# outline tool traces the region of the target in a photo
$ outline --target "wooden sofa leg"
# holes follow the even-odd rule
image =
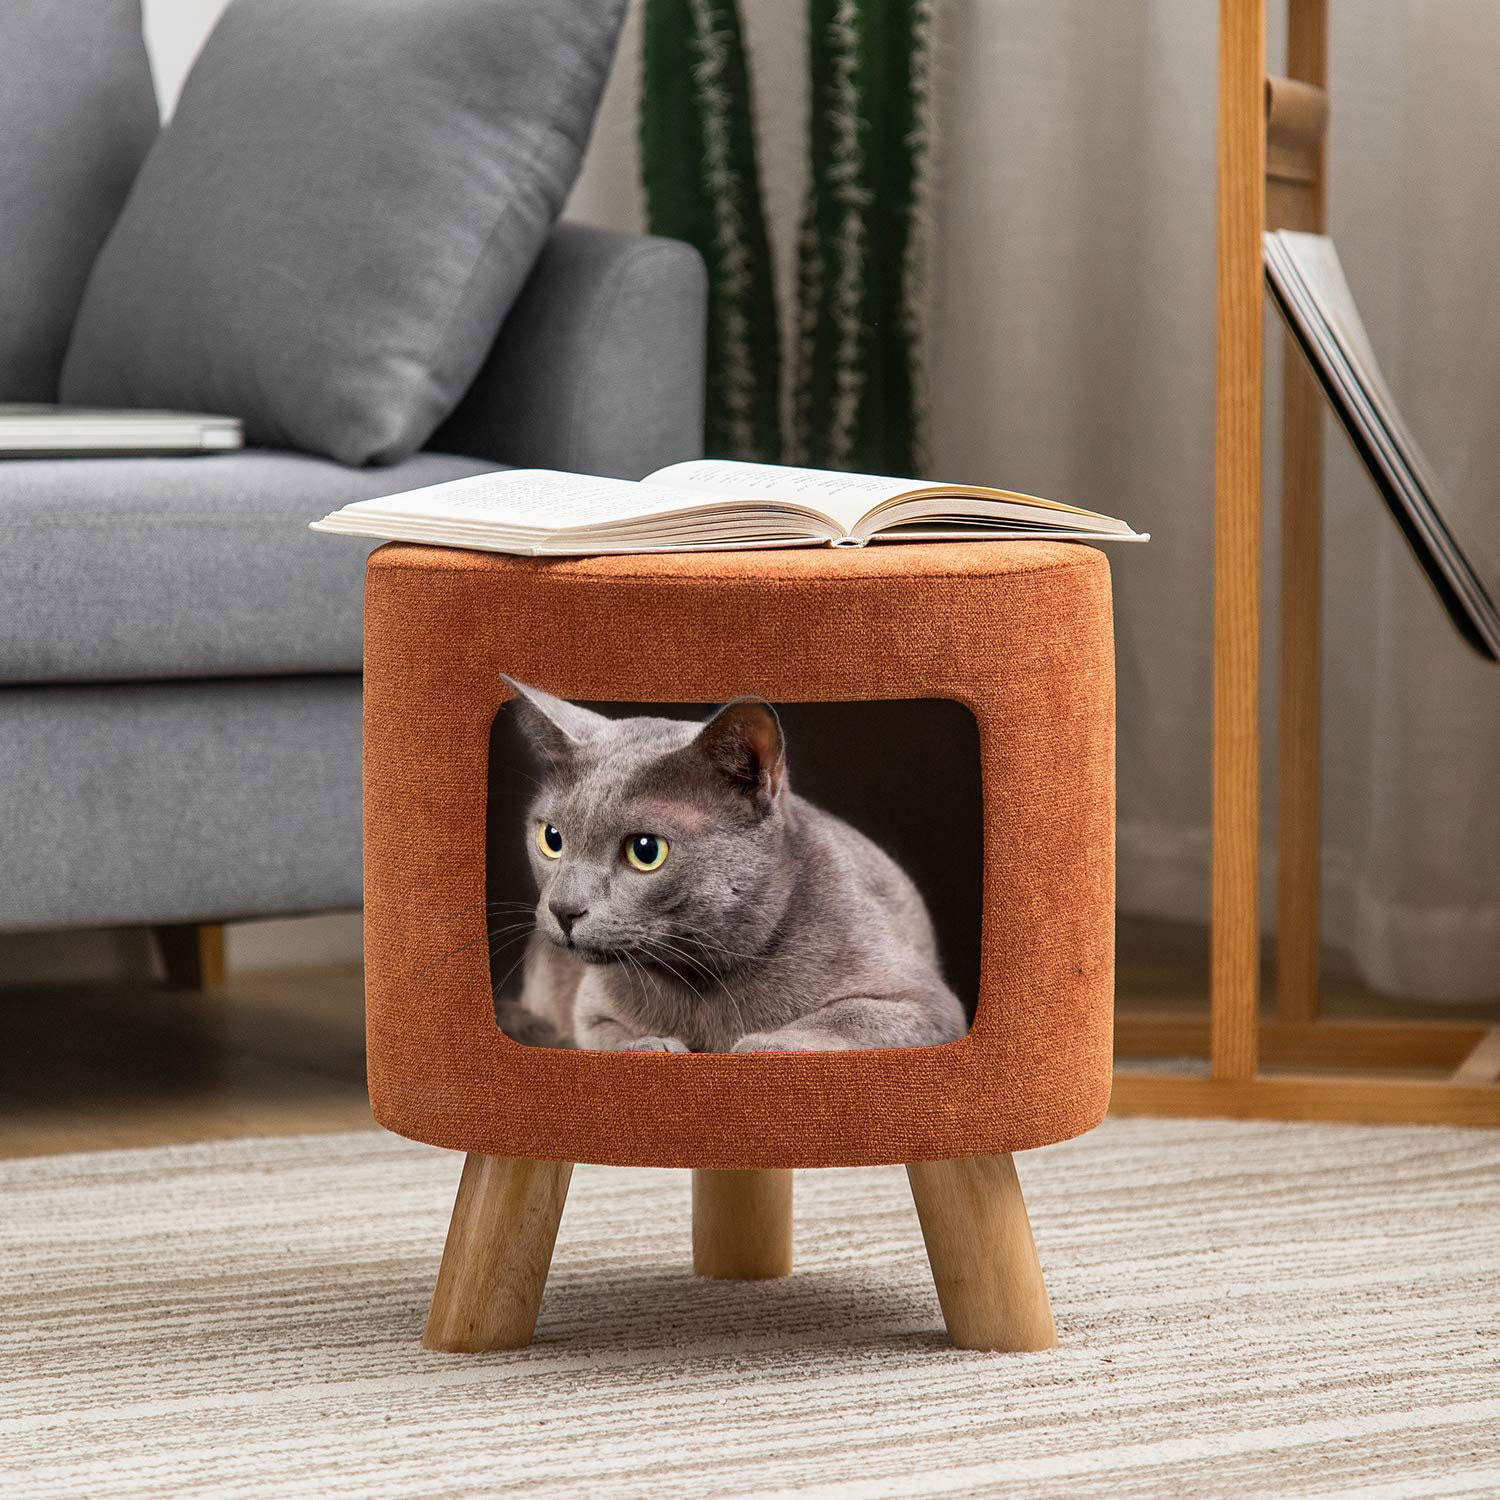
[[[792,1172],[788,1170],[693,1170],[692,1229],[694,1271],[699,1275],[719,1279],[768,1279],[789,1275],[792,1269]]]
[[[446,1352],[474,1352],[525,1347],[532,1339],[573,1165],[470,1153],[465,1161],[423,1340],[425,1347]]]
[[[161,956],[168,986],[174,989],[205,991],[222,987],[225,980],[225,930],[221,925],[186,924],[156,925],[151,930]]]
[[[945,1323],[955,1346],[974,1350],[1033,1351],[1054,1347],[1057,1338],[1049,1301],[1012,1156],[1005,1154],[909,1164],[907,1170]]]

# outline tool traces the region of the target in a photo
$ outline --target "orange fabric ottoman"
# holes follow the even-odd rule
[[[1109,569],[1101,552],[1071,543],[989,543],[534,560],[392,544],[373,554],[367,571],[365,672],[366,946],[370,1098],[376,1118],[395,1133],[468,1153],[426,1333],[430,1347],[466,1350],[521,1346],[531,1339],[573,1162],[694,1168],[694,1265],[707,1275],[770,1276],[790,1270],[791,1168],[906,1163],[949,1335],[962,1347],[1028,1349],[1051,1345],[1054,1327],[1010,1153],[1074,1137],[1098,1124],[1109,1102],[1113,984],[1113,670]],[[978,1012],[967,1036],[943,1046],[891,1050],[750,1054],[627,1054],[520,1046],[496,1026],[487,945],[485,830],[491,724],[508,695],[501,672],[571,700],[717,704],[746,693],[781,702],[957,699],[977,720],[983,814]]]

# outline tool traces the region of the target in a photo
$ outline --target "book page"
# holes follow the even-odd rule
[[[757,498],[782,503],[798,503],[822,513],[848,535],[869,531],[878,511],[882,517],[897,503],[943,497],[956,500],[961,514],[967,502],[996,502],[1033,511],[1070,514],[1090,523],[1100,521],[1127,530],[1122,524],[1076,506],[1016,492],[975,485],[944,484],[897,477],[706,459],[673,465],[648,476],[648,483],[672,486],[680,485],[750,500]]]
[[[546,532],[594,527],[701,507],[725,505],[726,496],[681,488],[546,470],[515,470],[479,475],[418,490],[350,504],[343,509],[353,515],[457,520]]]
[[[706,459],[683,462],[654,472],[646,481],[649,485],[714,492],[724,498],[773,501],[800,505],[821,512],[848,534],[873,507],[924,486],[916,480],[726,460]]]

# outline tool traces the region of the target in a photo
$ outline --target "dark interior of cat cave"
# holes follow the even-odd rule
[[[968,1031],[977,1000],[982,889],[982,815],[977,723],[965,705],[947,699],[773,703],[774,718],[759,704],[564,702],[541,695],[504,704],[493,722],[489,748],[486,872],[490,970],[498,1026],[521,1044],[629,1051],[770,1052],[941,1045]],[[661,756],[679,755],[659,777],[650,764],[658,733],[618,723],[639,716],[680,722],[660,729]],[[680,815],[669,832],[648,826],[641,785]],[[761,819],[793,819],[797,835],[756,841]],[[611,806],[620,777],[620,812]]]

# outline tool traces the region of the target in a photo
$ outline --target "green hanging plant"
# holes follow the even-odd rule
[[[751,87],[737,0],[645,0],[640,140],[648,226],[651,232],[687,241],[702,253],[709,273],[706,451],[713,456],[773,462],[781,459],[781,353],[773,270],[757,161]]]
[[[920,474],[923,460],[919,358],[920,234],[918,193],[925,152],[927,56],[932,21],[929,0],[809,0],[810,160],[808,197],[799,240],[796,368],[792,403],[794,447],[800,461],[817,466],[904,475]]]

